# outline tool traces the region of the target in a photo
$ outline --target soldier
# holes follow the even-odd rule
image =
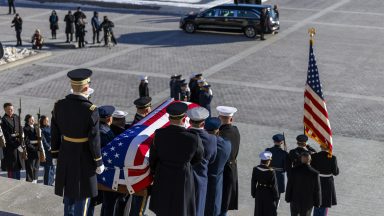
[[[239,131],[237,127],[233,125],[233,114],[238,110],[234,107],[223,106],[219,106],[216,108],[219,113],[219,117],[222,124],[219,130],[219,135],[225,139],[229,140],[231,143],[231,152],[230,157],[226,164],[224,169],[223,180],[223,195],[221,216],[226,215],[228,210],[238,210],[238,183],[237,160],[237,156],[239,151],[240,143],[240,135]]]
[[[195,187],[193,175],[193,170],[192,166],[198,164],[202,161],[204,152],[201,140],[197,135],[187,130],[184,126],[186,119],[185,113],[189,107],[184,103],[176,102],[168,106],[166,110],[169,115],[170,125],[165,128],[157,129],[155,132],[154,141],[150,148],[149,160],[151,173],[154,178],[150,204],[149,208],[157,215],[193,216],[196,215],[195,194]]]
[[[14,0],[8,0],[9,12],[8,14],[11,14],[11,9],[13,9],[13,14],[17,13],[16,12],[14,2]]]
[[[255,201],[255,205],[254,216],[277,216],[277,211],[276,213],[279,197],[280,199],[277,183],[276,175],[274,169],[269,167],[272,159],[272,153],[268,151],[265,151],[261,153],[260,152],[259,156],[261,160],[260,165],[253,168],[251,183],[251,194]]]
[[[76,29],[75,33],[76,41],[77,43],[80,36],[81,32],[81,23],[79,23],[79,20],[82,19],[86,19],[86,15],[82,12],[81,7],[78,7],[76,12],[73,14],[75,19],[75,31]]]
[[[126,124],[126,120],[125,118],[128,114],[128,113],[123,111],[117,110],[112,114],[113,121],[112,119],[112,124],[110,127],[114,134],[117,136],[124,132],[126,128],[125,129]]]
[[[134,119],[131,125],[133,125],[141,120],[148,115],[151,111],[151,104],[152,98],[150,97],[142,97],[135,100],[134,103],[136,105],[137,111],[135,115]]]
[[[39,155],[38,140],[38,136],[34,125],[35,121],[34,117],[28,114],[25,117],[25,125],[23,129],[25,137],[25,143],[28,157],[25,161],[26,177],[26,181],[34,183],[37,183],[39,167],[40,165]]]
[[[312,155],[312,159],[311,166],[319,172],[321,187],[322,200],[320,208],[316,207],[314,209],[314,216],[326,216],[328,212],[328,208],[334,205],[337,205],[336,194],[333,176],[337,176],[339,173],[339,169],[337,164],[337,160],[336,156],[329,157],[329,152],[328,154],[326,146],[321,146],[321,151]]]
[[[201,73],[197,74],[195,74],[194,78],[190,81],[189,86],[191,93],[191,97],[190,101],[194,103],[198,103],[199,101],[199,95],[200,87],[198,85],[198,81],[203,79]]]
[[[184,82],[181,83],[181,89],[180,96],[179,100],[181,101],[185,101],[186,102],[190,101],[190,91],[188,87],[188,85],[185,81],[184,79]]]
[[[208,185],[206,202],[205,207],[205,216],[217,216],[221,212],[221,208],[223,187],[223,177],[224,167],[228,160],[230,156],[231,150],[231,145],[230,141],[226,140],[219,136],[219,129],[221,125],[221,122],[219,118],[215,117],[216,118],[206,118],[204,127],[207,132],[216,136],[217,140],[217,153],[214,162],[208,165]]]
[[[73,16],[71,11],[68,11],[68,14],[64,17],[64,21],[66,24],[65,32],[66,34],[66,43],[69,43],[73,41],[74,26],[75,22],[75,17]]]
[[[259,28],[260,40],[265,40],[264,35],[264,30],[265,32],[267,21],[268,23],[266,10],[264,7],[261,11],[260,16],[260,24]]]
[[[140,78],[139,93],[139,97],[149,97],[148,81],[148,77],[146,76],[141,76]]]
[[[6,142],[6,146],[4,149],[4,158],[2,163],[2,167],[6,169],[8,178],[11,178],[20,180],[20,171],[22,167],[22,161],[21,156],[18,152],[22,153],[23,149],[19,140],[18,137],[21,131],[20,130],[20,120],[18,115],[14,114],[14,106],[10,103],[5,103],[3,107],[5,112],[4,116],[2,117],[1,126],[4,136]]]
[[[300,164],[301,162],[300,157],[303,152],[307,152],[311,154],[315,153],[317,151],[311,147],[307,144],[308,138],[306,135],[302,134],[303,135],[298,135],[296,138],[298,147],[289,151],[288,157],[287,160],[287,174],[289,175],[292,168]]]
[[[95,44],[95,38],[97,41],[97,43],[100,43],[99,37],[100,29],[100,23],[98,13],[97,11],[94,11],[94,15],[91,20],[93,36],[93,44]]]
[[[190,119],[189,122],[191,126],[190,131],[198,135],[202,141],[204,149],[204,155],[203,159],[200,163],[193,166],[195,183],[196,207],[196,215],[203,216],[204,214],[207,192],[209,170],[208,171],[208,166],[214,162],[216,156],[217,150],[217,140],[216,136],[209,134],[204,129],[205,119],[208,118],[209,114],[208,110],[202,107],[197,107],[187,111],[187,115]]]
[[[211,89],[211,85],[210,85],[206,82],[205,81],[201,89],[199,96],[199,105],[205,108],[209,111],[209,116],[211,116],[211,106],[210,106],[213,96],[212,90]]]
[[[114,24],[113,22],[109,20],[107,16],[104,16],[103,21],[100,25],[100,29],[103,29],[104,33],[104,37],[105,45],[103,46],[108,46],[108,33],[110,34],[111,38],[111,42],[113,42],[115,46],[116,44],[117,46],[117,42],[116,40],[113,32]]]
[[[23,21],[21,17],[20,18],[19,14],[16,14],[13,20],[12,21],[12,26],[10,27],[14,27],[16,32],[17,43],[16,46],[22,46],[22,42],[21,37],[22,27]]]
[[[181,91],[181,79],[182,75],[178,75],[176,76],[175,77],[175,81],[173,82],[173,86],[170,88],[172,88],[174,93],[174,97],[172,97],[176,100],[179,96]]]
[[[53,185],[54,183],[55,167],[52,162],[52,157],[50,152],[51,150],[51,128],[49,125],[49,118],[44,115],[40,117],[40,126],[42,133],[42,138],[43,136],[42,142],[46,157],[46,161],[42,163],[41,163],[44,167],[44,185],[54,186]]]
[[[274,142],[274,146],[265,150],[271,152],[273,157],[270,163],[270,166],[275,170],[278,187],[279,196],[280,198],[280,194],[285,192],[285,186],[286,178],[285,176],[286,168],[288,153],[283,149],[283,145],[285,145],[285,140],[284,135],[280,134],[275,134],[272,138]]]
[[[175,77],[178,75],[174,74],[176,75],[172,75],[170,79],[169,85],[170,89],[170,97],[172,98],[176,97],[175,96],[174,88],[173,88],[175,81]]]
[[[90,197],[97,197],[97,183],[96,174],[101,174],[104,170],[100,147],[99,114],[96,106],[91,103],[88,99],[88,90],[92,71],[88,69],[76,69],[71,71],[67,75],[71,81],[71,86],[74,94],[70,94],[55,103],[52,113],[52,121],[51,130],[52,136],[51,145],[52,143],[51,152],[53,159],[53,164],[57,164],[56,180],[55,185],[55,195],[64,196],[64,215],[86,215]]]
[[[300,157],[301,163],[297,166],[292,169],[292,173],[288,176],[288,180],[285,198],[288,203],[290,203],[291,216],[310,216],[312,211],[313,207],[319,207],[321,204],[321,188],[320,183],[319,174],[316,170],[312,168],[310,164],[311,160],[311,156],[309,152],[303,151]]]

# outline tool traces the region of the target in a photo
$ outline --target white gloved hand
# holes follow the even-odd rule
[[[97,167],[96,172],[97,174],[101,174],[104,170],[105,169],[104,165],[100,165],[102,166]]]
[[[53,158],[55,159],[52,159],[52,165],[57,166],[57,159]]]
[[[16,149],[21,153],[24,151],[22,147],[20,146]]]

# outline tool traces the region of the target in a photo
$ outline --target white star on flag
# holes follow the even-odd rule
[[[119,154],[117,153],[113,156],[115,156],[115,158],[119,158]]]
[[[123,144],[124,143],[120,142],[119,141],[118,146],[122,146]]]
[[[106,180],[104,176],[102,179],[105,183]]]
[[[109,154],[107,152],[103,152],[103,156],[107,156]]]
[[[115,151],[115,147],[113,145],[110,149],[111,151]]]
[[[109,159],[107,160],[110,165],[112,162],[112,161],[113,160]]]

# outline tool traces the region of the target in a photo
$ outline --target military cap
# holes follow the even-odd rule
[[[266,160],[271,160],[272,158],[272,153],[268,151],[263,151],[265,152],[261,152],[259,155],[260,159],[265,161]]]
[[[221,120],[219,118],[215,117],[210,117],[205,120],[205,124],[204,128],[208,131],[211,131],[219,129],[221,125]]]
[[[188,109],[188,105],[184,103],[180,102],[175,102],[171,104],[166,108],[166,111],[169,115],[171,117],[180,117],[184,116]]]
[[[281,134],[277,134],[272,137],[272,138],[274,142],[280,142],[284,140],[284,136]]]
[[[180,73],[179,75],[175,75],[175,77],[173,78],[177,79],[181,79],[182,75]]]
[[[196,81],[199,83],[203,83],[207,80],[204,79],[201,79],[201,80]]]
[[[99,115],[100,118],[104,118],[111,117],[115,110],[115,107],[114,106],[106,105],[104,106],[102,106],[98,107]]]
[[[206,82],[203,84],[204,89],[205,88],[210,88],[212,86]]]
[[[193,121],[202,121],[209,117],[209,111],[205,108],[201,107],[198,107],[191,109],[187,111],[187,116]]]
[[[304,134],[300,134],[302,135],[298,135],[296,138],[297,142],[307,142],[308,141],[308,137]]]
[[[174,79],[177,75],[178,74],[173,74],[172,76],[171,74],[171,79]]]
[[[202,75],[202,73],[197,73],[199,74],[195,74],[195,78],[201,77]]]
[[[233,107],[225,106],[219,106],[215,109],[218,111],[220,116],[230,116],[230,117],[234,115],[234,113],[238,112],[237,111],[237,108]]]
[[[69,71],[67,74],[68,77],[70,78],[72,86],[73,85],[84,85],[90,83],[90,78],[92,74],[92,71],[88,69],[74,69],[76,70]]]
[[[141,77],[140,75],[140,80],[143,80],[141,81],[146,80],[149,78],[146,76],[142,75]]]
[[[151,106],[151,104],[152,98],[150,97],[142,97],[140,98],[139,98],[134,101],[134,106],[135,104],[137,108],[141,109],[146,108],[150,106]]]
[[[187,86],[188,84],[184,79],[184,82],[181,82],[181,86]]]
[[[113,112],[112,117],[115,118],[125,118],[126,115],[127,117],[128,113],[127,112],[119,110],[117,110]]]

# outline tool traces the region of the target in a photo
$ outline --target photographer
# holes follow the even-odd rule
[[[114,23],[113,22],[109,20],[107,16],[104,16],[104,20],[103,21],[100,25],[99,29],[103,29],[104,33],[104,36],[105,46],[108,46],[108,31],[111,35],[111,41],[116,45],[117,43],[115,38],[113,32],[112,28],[114,27]]]
[[[20,14],[16,14],[12,22],[11,28],[12,27],[14,27],[16,32],[17,43],[16,46],[22,46],[21,34],[23,21],[22,20],[20,16],[18,15]]]
[[[31,42],[32,44],[32,49],[40,49],[41,51],[43,44],[43,40],[44,42],[43,36],[41,34],[39,29],[36,29],[35,33],[33,34]]]

